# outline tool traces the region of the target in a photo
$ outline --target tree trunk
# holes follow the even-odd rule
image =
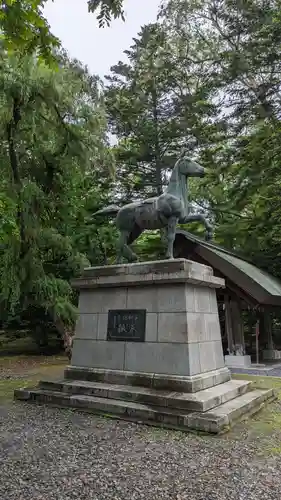
[[[6,135],[8,146],[9,157],[13,182],[14,187],[17,199],[16,198],[17,206],[17,222],[19,227],[20,237],[20,247],[18,259],[19,267],[25,256],[29,250],[29,246],[26,235],[25,223],[21,200],[22,192],[22,184],[20,170],[20,163],[18,157],[16,143],[16,134],[21,118],[21,108],[23,104],[20,98],[16,97],[13,99],[12,117],[6,128]],[[21,284],[21,288],[24,289],[24,284],[29,279],[28,272]],[[25,301],[25,297],[21,295],[21,299],[19,300]]]
[[[20,203],[20,199],[22,184],[20,176],[20,167],[16,150],[15,137],[16,132],[18,126],[21,119],[21,111],[20,113],[21,104],[19,100],[15,98],[13,104],[12,117],[6,128],[8,147],[11,170],[12,174],[13,182],[18,199],[17,198],[18,208],[18,221],[20,230],[21,238],[21,243],[23,243],[25,239],[25,231],[23,218]]]
[[[155,157],[156,177],[156,188],[157,194],[159,197],[162,193],[162,179],[161,158],[161,154],[159,140],[159,121],[157,104],[157,91],[154,85],[151,91],[152,99],[153,116],[154,128],[154,153]]]
[[[65,352],[69,360],[70,362],[71,360],[72,354],[73,338],[74,332],[72,328],[71,327],[67,327],[61,319],[54,314],[53,315],[53,320],[58,332],[59,332],[63,341],[64,347]]]

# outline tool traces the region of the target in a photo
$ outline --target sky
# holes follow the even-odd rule
[[[142,26],[151,22],[155,22],[159,6],[160,0],[124,0],[124,6],[126,18],[125,22],[118,20],[113,20],[110,27],[99,28],[94,14],[88,13],[87,6],[87,0],[49,0],[45,7],[44,14],[48,21],[51,27],[51,31],[60,39],[64,48],[68,51],[69,55],[78,59],[88,67],[91,73],[99,75],[102,78],[109,73],[110,67],[115,64],[120,60],[127,60],[123,51],[129,48],[132,43],[132,38],[136,36]]]

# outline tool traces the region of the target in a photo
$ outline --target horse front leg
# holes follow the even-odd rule
[[[171,259],[173,259],[173,248],[175,237],[176,231],[176,227],[178,220],[179,219],[175,217],[171,217],[168,219],[167,232],[166,230],[167,247],[166,258]]]
[[[213,230],[212,226],[203,214],[196,214],[192,215],[188,215],[184,220],[183,223],[185,224],[189,222],[192,222],[197,221],[202,223],[203,224],[204,224],[206,231],[205,236],[205,240],[208,241],[212,239],[213,235]]]

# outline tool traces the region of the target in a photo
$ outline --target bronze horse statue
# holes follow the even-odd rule
[[[121,263],[123,255],[129,262],[137,261],[137,257],[132,251],[129,246],[133,241],[137,239],[144,230],[164,229],[166,234],[167,244],[167,249],[166,258],[173,259],[173,247],[176,231],[176,226],[178,223],[182,224],[194,221],[200,221],[205,225],[206,231],[206,240],[212,239],[212,227],[203,214],[189,214],[189,207],[187,198],[188,194],[188,185],[187,181],[188,177],[203,177],[205,172],[203,167],[189,158],[183,155],[175,164],[170,179],[169,183],[163,194],[157,197],[149,198],[145,200],[131,203],[126,205],[121,208],[115,205],[111,205],[95,213],[94,216],[101,215],[113,216],[116,215],[116,226],[120,232],[120,236],[118,242],[117,259],[117,263]]]

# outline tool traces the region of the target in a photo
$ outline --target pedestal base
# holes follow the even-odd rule
[[[248,355],[226,355],[225,358],[225,362],[226,366],[236,368],[234,367],[241,368],[246,368],[251,367],[251,357]]]
[[[223,431],[243,414],[257,410],[266,399],[273,397],[272,391],[249,391],[249,382],[233,380],[224,362],[215,288],[224,286],[224,281],[213,276],[212,268],[182,259],[175,260],[87,269],[82,278],[73,283],[80,291],[78,321],[76,327],[71,367],[67,368],[64,380],[56,382],[41,382],[37,388],[15,391],[15,397],[24,400],[44,402],[52,405],[77,408],[95,413],[110,415],[114,417],[184,430],[193,429],[217,433]]]
[[[153,389],[178,392],[193,393],[219,385],[229,381],[231,378],[231,373],[227,367],[212,371],[191,376],[165,375],[157,373],[134,372],[130,371],[118,370],[93,369],[70,366],[65,370],[65,378],[69,380],[82,380],[92,382],[98,382],[125,385],[144,387]]]
[[[190,429],[213,433],[221,433],[226,431],[235,421],[243,416],[257,412],[263,405],[266,400],[270,400],[274,398],[273,390],[249,390],[251,383],[247,381],[233,380],[193,393],[184,391],[190,390],[189,381],[182,377],[168,377],[166,381],[163,376],[156,374],[136,374],[124,372],[84,369],[69,367],[66,371],[66,379],[55,382],[42,381],[36,389],[21,389],[15,391],[15,398],[20,400],[43,403],[50,405],[76,409],[125,420],[186,431]],[[222,379],[226,375],[222,373]]]

